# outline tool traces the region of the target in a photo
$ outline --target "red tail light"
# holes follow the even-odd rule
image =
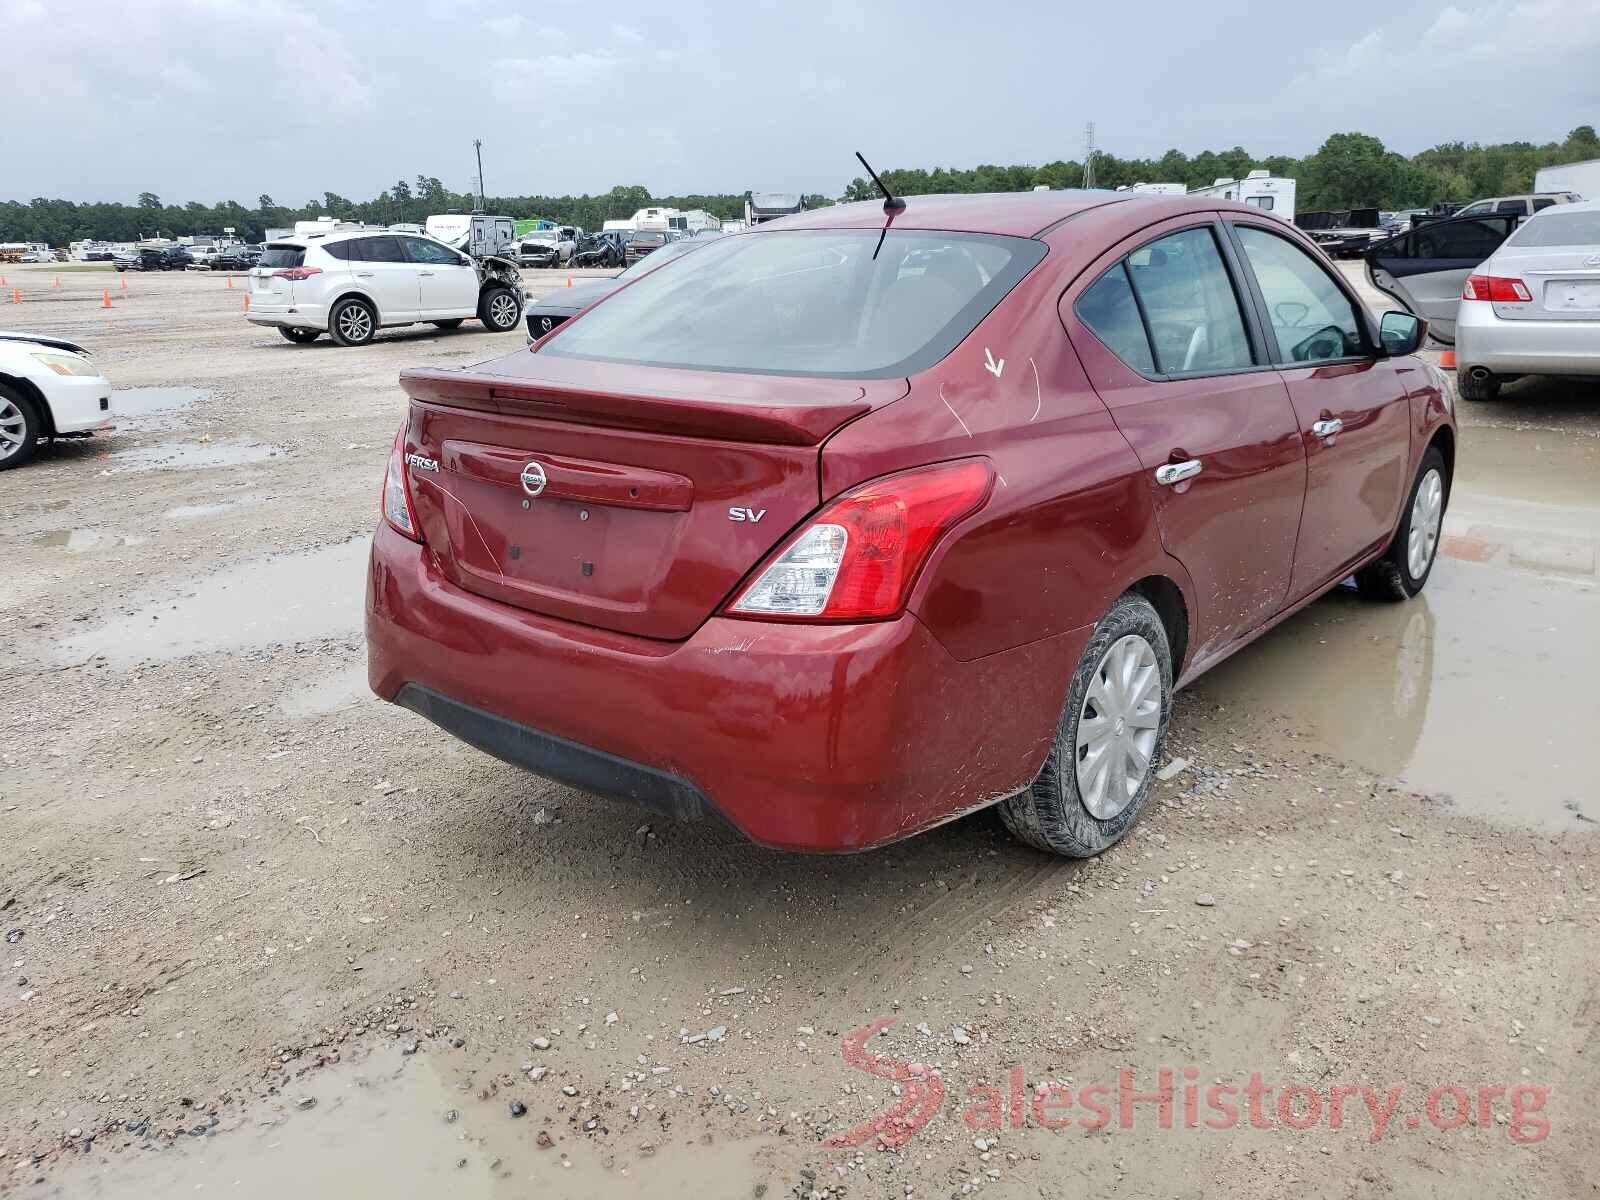
[[[1503,303],[1519,303],[1532,301],[1531,293],[1522,280],[1515,278],[1478,275],[1470,275],[1461,296],[1466,300],[1479,300]]]
[[[323,269],[316,267],[300,267],[280,269],[273,272],[273,276],[292,280],[304,280],[321,273]]]
[[[410,496],[404,457],[404,450],[406,426],[402,425],[396,437],[388,464],[381,499],[381,512],[384,519],[394,530],[409,539],[420,543],[422,539]]]
[[[784,544],[725,611],[732,616],[761,619],[843,622],[893,617],[903,609],[912,586],[934,545],[955,523],[978,508],[991,490],[993,474],[986,460],[973,459],[895,474],[867,483],[834,501]]]

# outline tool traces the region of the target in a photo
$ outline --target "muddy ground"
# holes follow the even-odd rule
[[[0,919],[0,1190],[32,1197],[773,1196],[1596,1195],[1599,820],[1600,386],[1530,380],[1463,412],[1461,461],[1443,557],[1422,599],[1393,608],[1330,595],[1180,695],[1168,755],[1184,761],[1125,844],[1093,863],[1058,862],[1019,846],[985,813],[880,852],[840,859],[771,854],[711,825],[675,825],[523,775],[365,694],[360,620],[363,562],[388,447],[405,410],[395,374],[408,364],[469,362],[520,347],[521,334],[391,332],[366,348],[296,347],[241,320],[242,293],[217,276],[61,275],[7,268],[25,296],[0,325],[77,338],[98,352],[129,414],[112,435],[56,448],[0,479]],[[894,1149],[827,1145],[900,1100],[930,1119]],[[1229,1130],[1203,1090],[1255,1074],[1274,1092]],[[1118,1072],[1151,1093],[1173,1071],[1172,1129],[1148,1100],[1121,1126]],[[850,1065],[840,1041],[880,1017],[891,1022]],[[1032,1098],[1053,1082],[1069,1086],[1076,1106],[1038,1110]],[[1385,1121],[1353,1090],[1333,1128],[1332,1087],[1368,1085]]]

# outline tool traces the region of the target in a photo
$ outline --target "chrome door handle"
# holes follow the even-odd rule
[[[419,276],[431,276],[436,272],[430,271],[419,271]]]
[[[1188,480],[1200,474],[1204,468],[1201,460],[1193,459],[1184,462],[1165,464],[1155,470],[1155,479],[1158,484],[1169,486]]]
[[[1312,432],[1320,438],[1330,438],[1342,431],[1343,424],[1341,419],[1335,418],[1316,421],[1312,427]]]
[[[372,278],[375,272],[368,272],[355,272],[357,278]]]

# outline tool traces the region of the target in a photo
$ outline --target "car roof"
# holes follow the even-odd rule
[[[916,195],[905,197],[906,207],[893,216],[893,228],[1000,234],[1033,237],[1079,214],[1116,205],[1149,222],[1192,212],[1228,210],[1260,214],[1261,210],[1207,196],[1172,196],[1143,193],[1067,189],[1045,192]],[[874,200],[807,210],[757,227],[763,229],[881,228],[886,217],[881,201]]]

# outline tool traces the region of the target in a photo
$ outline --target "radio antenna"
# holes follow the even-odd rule
[[[871,177],[877,187],[884,197],[883,209],[887,213],[893,213],[905,209],[907,203],[904,199],[893,195],[861,153],[857,150],[856,156]]]

